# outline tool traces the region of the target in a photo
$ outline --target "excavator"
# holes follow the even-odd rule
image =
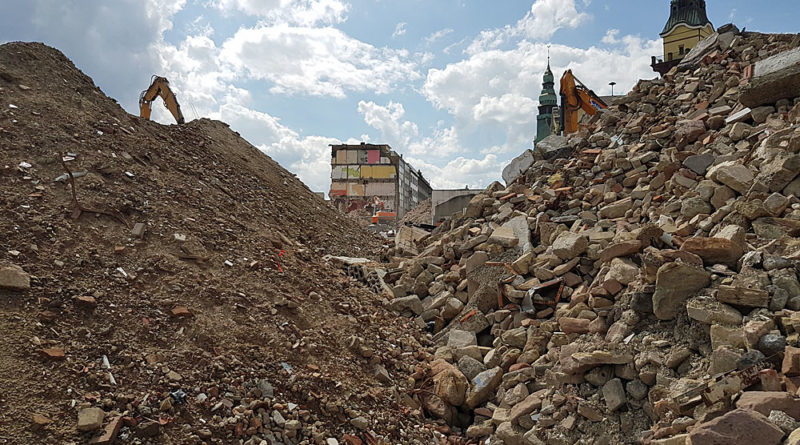
[[[151,79],[151,83],[149,87],[141,93],[139,101],[140,109],[140,117],[144,118],[149,120],[152,112],[152,103],[157,97],[161,96],[165,104],[176,120],[178,124],[184,124],[185,120],[175,95],[169,87],[169,81],[163,77],[153,75]]]
[[[593,116],[598,110],[607,109],[608,105],[590,89],[574,76],[571,70],[567,70],[562,77],[560,82],[561,108],[561,119],[563,130],[565,135],[577,132],[579,127],[578,123],[580,111]]]

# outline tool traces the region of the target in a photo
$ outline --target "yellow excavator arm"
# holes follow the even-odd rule
[[[152,103],[157,97],[161,96],[165,104],[176,120],[178,124],[184,124],[185,120],[175,95],[169,87],[169,82],[166,78],[153,75],[150,87],[141,93],[139,101],[140,109],[140,117],[144,118],[149,120],[152,110]]]
[[[561,78],[560,86],[562,122],[564,134],[569,134],[578,131],[579,111],[581,110],[587,114],[594,115],[597,110],[608,108],[608,105],[572,74],[571,70],[567,70]]]

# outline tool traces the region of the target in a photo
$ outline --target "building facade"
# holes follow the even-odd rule
[[[343,212],[362,217],[367,221],[372,222],[374,216],[384,223],[394,223],[422,201],[431,197],[432,188],[421,172],[403,160],[402,156],[393,151],[390,146],[361,143],[360,145],[331,145],[331,185],[329,197],[334,206]]]
[[[652,68],[662,76],[679,63],[690,50],[715,31],[707,16],[705,0],[671,0],[669,18],[660,35],[663,40],[663,56],[654,56],[651,61]]]
[[[558,98],[554,89],[554,76],[551,70],[548,57],[548,63],[547,68],[543,77],[542,91],[539,99],[539,103],[537,121],[537,131],[535,141],[537,143],[551,134],[557,134],[558,130]]]

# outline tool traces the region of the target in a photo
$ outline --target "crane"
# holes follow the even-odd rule
[[[587,114],[593,115],[599,110],[608,108],[608,105],[590,89],[574,76],[571,70],[567,70],[562,77],[560,82],[561,108],[561,118],[563,130],[565,135],[578,131],[578,127],[579,113],[581,110]]]
[[[139,104],[140,106],[140,117],[144,118],[149,120],[152,110],[152,103],[157,97],[161,96],[165,104],[176,120],[178,124],[184,124],[185,120],[175,95],[169,87],[169,81],[163,77],[153,75],[151,79],[151,83],[149,87],[140,94]]]

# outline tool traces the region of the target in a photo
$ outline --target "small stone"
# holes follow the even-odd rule
[[[653,310],[657,318],[661,320],[668,320],[674,318],[681,309],[684,302],[695,293],[710,284],[710,274],[702,269],[683,263],[674,262],[665,264],[658,269],[656,283],[656,290],[653,296]]]
[[[496,367],[478,374],[472,381],[470,390],[467,395],[466,404],[469,408],[474,408],[488,400],[502,380],[503,374],[502,368]]]
[[[362,416],[360,416],[350,420],[350,424],[356,428],[356,429],[364,431],[368,429],[369,427],[369,420]]]
[[[561,232],[553,244],[553,253],[563,260],[570,260],[584,253],[588,247],[588,241],[586,237],[572,232]]]
[[[605,384],[602,389],[604,399],[610,412],[614,412],[627,404],[627,400],[621,380],[618,378],[614,378]]]
[[[24,291],[30,289],[30,275],[25,272],[21,267],[11,264],[6,264],[4,265],[0,265],[0,288],[16,291]]]
[[[768,417],[769,421],[780,428],[786,433],[788,434],[800,427],[800,422],[799,422],[784,412],[776,410],[771,410]]]
[[[47,358],[55,360],[65,360],[65,353],[64,349],[60,348],[47,348],[41,350],[42,354]]]
[[[193,315],[189,309],[183,306],[177,306],[171,310],[171,316],[175,318],[185,318],[192,317]]]
[[[77,430],[83,432],[94,431],[100,429],[102,426],[105,415],[104,411],[102,409],[95,407],[81,409],[78,414],[78,419]]]

